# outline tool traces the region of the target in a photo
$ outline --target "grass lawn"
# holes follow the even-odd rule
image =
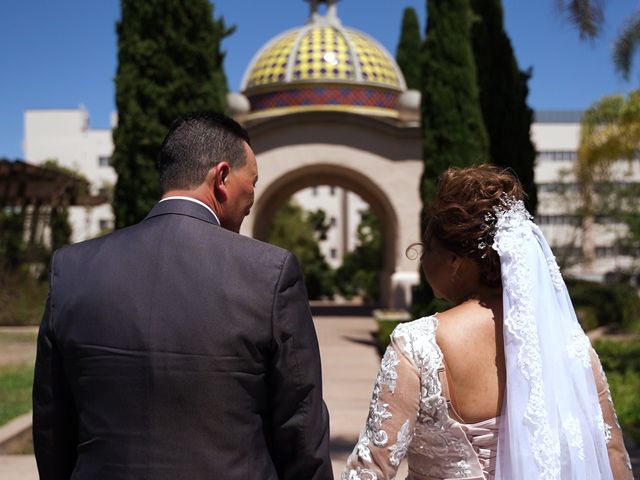
[[[32,363],[24,363],[0,366],[0,426],[14,418],[28,412],[31,408],[31,398],[34,367]]]

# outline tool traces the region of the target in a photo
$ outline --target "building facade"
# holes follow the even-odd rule
[[[24,158],[28,162],[40,165],[48,161],[53,161],[80,174],[90,182],[91,195],[100,195],[109,198],[117,178],[115,171],[110,163],[113,150],[111,129],[89,129],[89,114],[83,107],[76,109],[36,110],[27,110],[24,115],[24,140],[23,144]],[[73,228],[72,241],[76,242],[92,238],[113,228],[114,218],[110,203],[92,207],[70,207],[69,212],[70,222]],[[113,126],[115,116],[111,122]]]
[[[535,219],[545,234],[564,272],[579,277],[594,280],[602,280],[606,275],[634,268],[636,255],[618,245],[628,230],[616,217],[596,214],[590,227],[584,229],[584,219],[580,212],[582,204],[575,174],[575,169],[580,141],[580,127],[581,111],[537,111],[531,133],[537,152],[535,179],[538,191],[538,211]],[[640,164],[638,160],[614,162],[611,171],[611,180],[619,186],[629,183],[640,183]]]

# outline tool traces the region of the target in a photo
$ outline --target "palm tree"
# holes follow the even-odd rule
[[[593,243],[594,203],[596,182],[610,180],[611,168],[614,162],[621,160],[630,161],[637,158],[640,151],[640,91],[634,91],[626,98],[619,95],[605,97],[593,105],[584,113],[581,123],[581,137],[575,169],[576,179],[580,188],[583,212],[583,252],[587,268],[595,257],[595,247]]]
[[[594,39],[601,33],[604,23],[603,0],[555,0],[557,8],[575,25],[583,39]],[[627,17],[615,41],[613,55],[614,67],[628,81],[632,65],[634,53],[640,44],[640,10],[637,10]]]

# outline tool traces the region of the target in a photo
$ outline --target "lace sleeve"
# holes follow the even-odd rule
[[[632,480],[633,476],[631,463],[623,441],[622,431],[618,422],[609,388],[605,373],[598,356],[595,350],[591,349],[591,363],[599,398],[602,414],[601,429],[602,427],[606,439],[608,452],[613,475],[615,480]]]
[[[374,388],[367,420],[359,439],[348,461],[347,466],[342,475],[342,480],[378,480],[394,478],[401,461],[405,456],[412,437],[417,418],[420,393],[420,379],[416,368],[401,351],[400,347],[392,341],[383,358]]]

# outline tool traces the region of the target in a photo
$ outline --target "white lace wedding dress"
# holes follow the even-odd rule
[[[494,478],[496,453],[499,433],[499,417],[472,424],[464,423],[451,404],[443,356],[436,342],[437,316],[431,316],[398,326],[392,335],[391,344],[384,355],[374,389],[367,421],[342,476],[342,480],[377,480],[394,478],[401,461],[407,456],[410,480],[439,480],[463,478],[477,480],[489,480]],[[597,355],[591,350],[592,367],[599,395],[602,417],[593,421],[600,424],[605,434],[611,467],[615,479],[633,480],[631,467],[614,410],[605,376]]]

